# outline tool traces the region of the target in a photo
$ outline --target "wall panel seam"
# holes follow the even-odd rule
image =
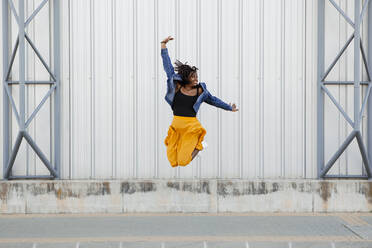
[[[116,65],[116,10],[116,0],[112,0],[111,9],[111,37],[112,37],[111,42],[112,55],[111,58],[111,69],[112,91],[111,90],[112,97],[112,133],[111,131],[112,137],[112,177],[117,179],[117,125],[116,120],[117,122],[116,113],[117,108],[116,97],[117,88]]]
[[[155,73],[154,71],[155,79],[154,77],[155,83],[155,87],[156,87],[154,91],[155,95],[154,99],[155,103],[155,110],[154,114],[155,124],[155,149],[154,156],[155,160],[154,167],[154,173],[153,177],[158,178],[159,174],[159,147],[160,143],[159,136],[159,103],[158,105],[159,99],[158,95],[159,93],[159,80],[158,73],[159,69],[158,64],[159,59],[158,44],[159,35],[158,34],[159,30],[158,9],[158,4],[159,4],[158,0],[155,0],[154,15],[154,28],[155,32],[154,39],[154,52],[155,54],[154,59]]]
[[[302,18],[303,26],[302,24],[303,30],[303,43],[304,41],[303,48],[303,74],[302,72],[303,88],[303,118],[304,127],[303,134],[303,167],[304,165],[303,172],[303,178],[307,177],[306,173],[307,167],[307,163],[306,158],[307,154],[306,149],[307,151],[307,136],[306,138],[307,128],[306,122],[307,120],[307,114],[306,110],[307,104],[307,87],[306,89],[307,82],[306,77],[307,69],[307,56],[306,52],[307,48],[307,11],[306,0],[303,4],[303,20]]]
[[[91,60],[90,71],[90,79],[91,89],[90,93],[91,93],[90,97],[91,107],[90,115],[91,123],[91,151],[90,155],[91,165],[91,178],[95,178],[95,96],[94,98],[95,91],[95,87],[94,83],[95,79],[94,75],[95,71],[95,55],[94,48],[95,50],[95,45],[94,38],[95,40],[95,35],[94,28],[95,30],[94,11],[94,0],[91,0],[90,3],[90,34],[91,44],[90,49],[91,57],[90,55]]]
[[[286,114],[285,107],[285,37],[285,31],[286,33],[285,24],[285,4],[286,0],[282,0],[281,9],[282,7],[281,14],[281,29],[282,27],[281,34],[281,75],[281,128],[281,176],[284,177],[285,175],[285,162],[284,164],[285,158],[285,112]]]
[[[243,48],[242,40],[243,34],[243,23],[242,19],[243,15],[243,11],[242,0],[239,0],[239,54],[239,103],[238,101],[239,106],[236,108],[241,108],[243,100],[242,96],[243,88],[242,79],[243,81],[242,67],[243,69],[243,62],[242,58]],[[243,148],[242,135],[243,137],[242,122],[243,115],[241,109],[239,112],[239,136],[238,134],[239,140],[239,168],[240,166],[239,173],[239,177],[243,179],[243,163],[242,158]]]

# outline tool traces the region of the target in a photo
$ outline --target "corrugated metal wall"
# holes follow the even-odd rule
[[[316,100],[317,36],[317,0],[311,0],[117,0],[61,0],[62,68],[62,179],[95,178],[216,178],[316,178]],[[162,66],[160,54],[160,41],[169,34],[176,38],[168,44],[171,60],[180,59],[200,68],[199,80],[205,82],[212,93],[227,102],[236,102],[240,111],[235,113],[224,111],[203,103],[197,117],[207,131],[206,140],[209,146],[201,155],[185,168],[172,169],[167,161],[164,140],[173,115],[164,98],[166,87],[166,78]],[[330,63],[351,33],[351,28],[328,2],[326,8],[326,66]],[[326,97],[326,142],[325,159],[328,160],[351,130],[331,102]],[[46,60],[50,62],[51,50],[51,36],[49,32],[52,28],[49,18],[51,5],[47,4],[30,25],[27,31]],[[46,155],[53,158],[53,151],[50,146],[52,137],[51,120],[52,101],[48,101],[30,126],[29,131]],[[23,142],[12,173],[18,175],[48,174],[46,169],[30,147]],[[357,145],[354,143],[338,161],[330,173],[353,174],[361,173],[362,163]],[[349,49],[327,79],[353,79],[353,49]],[[27,79],[48,79],[47,73],[29,47],[27,47]],[[331,86],[331,91],[352,117],[353,110],[353,86]],[[32,112],[50,86],[28,86],[26,91],[28,116]],[[339,5],[353,18],[353,0],[338,0]],[[27,2],[28,16],[42,0],[31,0]],[[18,88],[12,85],[14,97],[18,105]],[[13,24],[12,45],[16,39],[17,31]],[[18,128],[13,120],[13,141]],[[17,59],[12,74],[17,77]]]

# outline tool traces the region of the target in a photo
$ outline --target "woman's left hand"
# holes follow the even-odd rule
[[[235,103],[231,104],[232,103],[228,104],[232,107],[232,112],[235,112],[239,110],[238,108],[237,110]]]

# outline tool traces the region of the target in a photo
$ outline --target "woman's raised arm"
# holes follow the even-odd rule
[[[168,78],[172,77],[175,74],[174,69],[171,62],[166,45],[169,40],[173,40],[174,39],[170,36],[166,37],[161,43],[161,54],[163,62],[163,66]]]

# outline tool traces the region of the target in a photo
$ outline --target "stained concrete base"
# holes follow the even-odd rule
[[[372,181],[358,180],[224,180],[220,179],[182,180],[155,179],[153,180],[37,180],[0,181],[0,213],[124,213],[147,212],[165,213],[180,212],[191,213],[264,212],[372,212]]]

